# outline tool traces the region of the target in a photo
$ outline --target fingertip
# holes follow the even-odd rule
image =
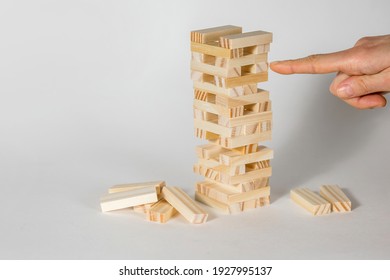
[[[292,74],[291,69],[286,62],[287,61],[275,61],[270,63],[270,69],[275,72],[281,74]]]

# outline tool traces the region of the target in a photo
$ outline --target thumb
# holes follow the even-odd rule
[[[372,93],[381,93],[390,91],[390,68],[389,68],[379,73],[372,75],[352,76],[346,79],[339,84],[336,89],[336,95],[343,99],[348,99],[352,98],[366,95]]]

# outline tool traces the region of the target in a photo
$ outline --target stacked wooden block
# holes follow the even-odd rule
[[[174,216],[179,213],[191,223],[198,224],[206,222],[208,214],[179,187],[170,187],[166,186],[165,181],[155,181],[151,182],[135,183],[128,184],[116,185],[108,189],[108,193],[101,198],[101,206],[102,212],[131,208],[136,212],[147,214],[146,215],[147,220],[154,222],[164,223]]]
[[[208,143],[197,147],[198,163],[194,165],[194,172],[205,177],[204,181],[197,183],[195,196],[197,200],[228,213],[233,213],[268,205],[270,201],[270,193],[269,178],[271,174],[270,161],[273,157],[273,151],[265,146],[259,146],[259,142],[271,139],[272,116],[269,92],[258,88],[257,83],[268,81],[268,60],[267,55],[272,38],[272,33],[261,31],[243,33],[241,27],[229,25],[201,30],[191,31],[191,49],[192,53],[191,68],[191,75],[194,87],[194,119],[195,133],[197,137],[208,140]]]

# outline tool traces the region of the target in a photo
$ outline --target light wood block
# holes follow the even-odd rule
[[[228,127],[233,127],[246,125],[263,122],[264,121],[272,121],[272,113],[273,112],[270,111],[266,112],[259,112],[261,113],[253,112],[248,112],[244,115],[233,118],[228,118],[224,117],[224,118],[221,117],[217,120],[219,120],[219,124]]]
[[[225,48],[232,49],[249,47],[264,44],[270,44],[272,41],[272,33],[264,31],[255,31],[251,32],[247,32],[239,34],[235,34],[223,36],[221,36],[220,41],[220,46]]]
[[[251,84],[263,82],[268,81],[268,72],[261,72],[259,73],[255,73],[253,74],[251,73],[239,76],[240,77],[234,77],[226,78],[225,80],[224,87],[228,88],[232,88],[240,86],[243,86],[247,84]]]
[[[256,93],[257,93],[257,89],[256,85],[255,88],[251,85],[247,85],[245,84],[241,86],[231,88],[219,87],[212,83],[199,81],[194,81],[193,84],[196,89],[202,90],[216,94],[224,95],[228,97],[242,97],[246,95],[252,95]],[[252,84],[255,85],[257,84]]]
[[[241,53],[237,53],[237,51],[225,48],[219,47],[218,44],[213,44],[215,45],[209,44],[205,44],[193,42],[191,42],[191,50],[192,52],[201,53],[207,55],[221,57],[226,58],[230,58],[239,57]]]
[[[206,130],[215,134],[220,135],[220,137],[229,137],[246,136],[250,135],[259,134],[265,131],[271,130],[271,123],[272,117],[271,119],[272,114],[265,114],[260,116],[261,120],[257,122],[240,125],[232,127],[228,127],[224,125],[221,125],[216,122],[219,120],[211,121],[207,121],[202,119],[194,118],[194,127],[198,129]]]
[[[244,146],[247,145],[264,141],[268,141],[272,139],[272,135],[271,130],[267,130],[256,134],[240,136],[232,137],[216,137],[204,138],[202,139],[207,139],[212,142],[216,144],[221,145],[222,147],[231,149]]]
[[[158,202],[153,202],[155,203],[151,203],[139,205],[134,206],[133,209],[135,212],[140,213],[146,214],[149,209],[156,203]]]
[[[240,202],[257,199],[261,197],[266,197],[270,196],[270,187],[268,186],[246,192],[241,192],[241,193],[236,190],[232,191],[232,189],[228,188],[221,184],[204,181],[197,183],[196,187],[196,191],[200,193],[218,201],[226,204],[230,204]]]
[[[208,143],[210,144],[206,144],[200,145],[196,147],[196,151],[198,158],[206,159],[217,158],[221,152],[227,152],[228,150],[221,147],[217,145]]]
[[[237,77],[241,76],[241,67],[220,67],[208,64],[195,61],[191,61],[191,65],[190,66],[191,70],[211,75],[215,75],[221,77]]]
[[[219,153],[219,162],[224,165],[233,166],[251,163],[260,161],[269,160],[273,158],[273,150],[264,146],[259,146],[257,152],[255,152],[247,154],[243,154],[237,151],[232,150],[224,152]]]
[[[214,167],[208,167],[198,163],[194,165],[193,170],[196,173],[207,178],[226,184],[232,184],[232,185],[255,180],[256,179],[264,177],[270,177],[272,174],[272,167],[269,167],[248,171],[243,174],[235,175],[229,175],[229,167],[221,165]]]
[[[103,213],[104,212],[115,210],[122,209],[144,204],[156,202],[158,199],[155,185],[150,187],[146,187],[120,192],[107,194],[102,197],[100,205]]]
[[[269,196],[247,201],[229,204],[226,204],[206,196],[196,191],[195,194],[195,198],[196,200],[209,206],[220,210],[228,214],[233,214],[242,212],[261,207],[268,205],[269,205],[270,201],[270,200]]]
[[[150,181],[152,182],[147,182],[133,183],[125,184],[115,185],[109,188],[108,191],[110,193],[114,193],[139,189],[141,188],[154,186],[156,189],[156,193],[159,194],[161,193],[161,189],[165,186],[165,181]]]
[[[177,213],[177,210],[165,200],[161,198],[161,200],[152,205],[146,212],[146,216],[148,221],[156,222],[161,223],[165,223]]]
[[[290,192],[291,199],[296,203],[310,212],[314,215],[317,216],[321,215],[328,214],[331,212],[331,204],[320,196],[315,193],[312,191],[306,188],[295,188],[297,189],[292,189]]]
[[[226,26],[222,26],[204,29],[191,31],[190,37],[192,42],[201,43],[206,43],[212,41],[217,41],[222,36],[236,34],[242,33],[242,27],[235,26],[231,25],[224,25]]]
[[[164,187],[162,191],[164,199],[170,204],[182,215],[191,223],[198,224],[206,222],[208,216],[207,212],[194,202],[184,191],[177,187]]]
[[[324,185],[320,187],[320,195],[329,202],[331,203],[333,212],[347,212],[351,211],[351,202],[350,200],[341,189],[338,185]]]
[[[257,189],[269,186],[269,177],[264,177],[260,178],[257,178],[254,180],[246,182],[242,182],[237,184],[226,184],[207,178],[205,178],[205,182],[209,182],[208,183],[221,185],[225,188],[231,190],[231,192],[237,192],[239,193],[252,191]]]

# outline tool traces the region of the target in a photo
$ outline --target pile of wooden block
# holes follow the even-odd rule
[[[101,206],[102,212],[129,208],[133,208],[134,211],[146,214],[147,220],[155,222],[164,223],[166,222],[177,213],[179,213],[191,223],[197,224],[206,222],[208,215],[206,212],[181,189],[177,187],[167,187],[164,181],[156,181],[154,182],[150,182],[116,185],[108,189],[108,193],[101,198]]]
[[[295,188],[290,191],[290,196],[293,201],[314,215],[317,216],[328,214],[332,212],[350,212],[352,207],[350,199],[348,198],[338,185],[322,185],[320,189],[319,195],[307,188]]]
[[[194,31],[191,32],[191,76],[194,87],[194,101],[193,105],[195,133],[197,137],[208,140],[208,144],[197,146],[198,163],[194,165],[194,172],[205,177],[205,180],[196,184],[196,199],[208,205],[222,210],[228,213],[240,212],[270,204],[270,193],[269,178],[271,174],[270,161],[273,157],[273,151],[265,146],[259,146],[259,142],[271,139],[272,116],[269,92],[258,88],[257,83],[268,81],[268,53],[272,37],[272,33],[261,31],[243,33],[241,27],[231,25]]]

